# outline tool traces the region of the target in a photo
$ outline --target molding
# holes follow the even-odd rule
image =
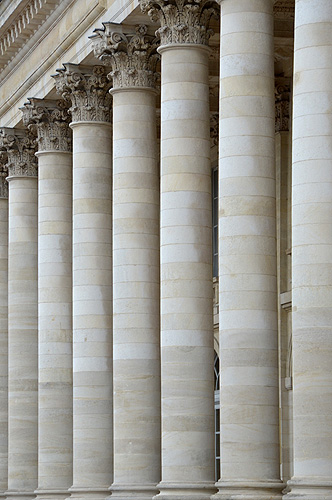
[[[13,58],[21,48],[25,46],[27,42],[41,26],[49,16],[60,4],[60,0],[24,0],[17,4],[14,12],[7,12],[8,8],[3,12],[4,22],[2,28],[0,28],[0,66],[5,67]]]
[[[280,304],[281,308],[288,312],[291,312],[292,306],[292,292],[290,291],[286,292],[284,292],[280,294]]]
[[[42,60],[39,65],[35,68],[33,74],[26,77],[18,87],[13,92],[6,101],[0,103],[0,117],[4,117],[10,108],[15,108],[23,97],[30,93],[37,94],[31,90],[37,82],[41,80],[46,76],[51,83],[53,81],[48,76],[50,70],[59,58],[59,52],[64,53],[72,47],[97,19],[106,11],[105,7],[101,5],[102,0],[93,0],[93,4],[79,21],[70,30],[65,38],[59,42],[58,46],[54,47],[54,51]],[[43,28],[48,27],[40,36],[38,31],[33,37],[14,59],[12,63],[4,69],[0,75],[0,85],[4,85],[5,80],[17,71],[17,66],[13,66],[14,62],[18,64],[22,64],[34,50],[37,44],[51,33],[56,23],[64,16],[66,12],[71,6],[74,0],[62,0],[59,9],[55,10],[45,23]],[[18,108],[15,118],[3,123],[4,126],[11,126],[20,122],[21,114]],[[2,74],[10,69],[10,72],[4,76],[4,80],[1,82]],[[91,45],[88,39],[86,45]],[[42,95],[46,95],[43,91]],[[30,43],[34,40],[33,44]]]

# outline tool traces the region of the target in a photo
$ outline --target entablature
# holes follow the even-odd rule
[[[4,68],[33,35],[41,26],[49,16],[60,4],[62,0],[3,0],[0,5],[0,18],[4,20],[0,28],[0,67]]]

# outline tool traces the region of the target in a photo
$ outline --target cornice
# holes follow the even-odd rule
[[[89,10],[78,17],[76,23],[70,27],[67,34],[63,39],[59,40],[59,45],[54,47],[54,51],[50,54],[48,53],[46,58],[42,52],[40,63],[34,69],[33,74],[25,74],[20,85],[12,89],[12,93],[8,95],[7,99],[0,101],[0,122],[6,126],[10,126],[17,125],[21,118],[21,113],[18,109],[18,105],[22,105],[22,100],[29,94],[36,95],[36,90],[30,91],[34,87],[36,83],[46,77],[48,80],[49,73],[59,58],[59,52],[64,53],[78,41],[84,32],[92,28],[97,19],[106,12],[105,0],[90,0]],[[51,33],[54,26],[61,18],[62,22],[66,13],[66,9],[72,9],[71,12],[75,9],[75,0],[61,0],[61,4],[52,13],[44,23],[41,29],[36,32],[27,43],[7,66],[0,73],[0,86],[7,85],[7,81],[15,72],[19,64],[25,64],[30,53]],[[17,107],[17,112],[13,119],[4,118],[10,109]],[[87,39],[86,46],[90,46],[91,41]],[[53,83],[48,86],[48,91],[52,89]],[[40,94],[45,96],[45,91]]]
[[[49,16],[60,4],[62,0],[20,0],[22,1],[10,3],[5,9],[5,3],[1,15],[4,20],[0,30],[0,66],[5,67],[22,47],[24,47],[27,42],[46,20]]]

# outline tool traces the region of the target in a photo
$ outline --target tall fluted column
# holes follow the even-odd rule
[[[0,170],[0,498],[5,498],[4,492],[7,490],[8,484],[7,474],[8,472],[8,185],[6,179],[9,171],[5,165],[7,162],[7,155],[0,152],[0,161],[1,165]]]
[[[8,230],[9,234],[8,247],[8,412],[8,486],[7,497],[31,499],[35,496],[34,491],[37,486],[37,425],[38,403],[37,399],[38,359],[37,304],[37,161],[35,157],[35,140],[23,130],[1,128],[0,147],[5,148],[8,154],[9,208]]]
[[[161,280],[161,400],[162,422],[162,480],[159,485],[161,498],[175,498],[206,499],[214,492],[214,404],[213,381],[213,334],[212,309],[213,305],[211,227],[212,222],[211,209],[210,120],[209,106],[208,57],[209,20],[216,12],[206,1],[189,2],[141,0],[141,8],[155,20],[160,20],[161,47],[157,50],[161,53]]]
[[[104,30],[97,30],[94,39],[95,53],[101,60],[112,68],[113,87],[113,169],[113,349],[114,427],[114,482],[111,489],[113,498],[140,498],[150,500],[159,491],[155,488],[160,479],[160,367],[159,344],[159,177],[157,157],[155,90],[156,65],[158,58],[154,41],[146,34],[147,28],[143,26],[138,27],[136,32],[126,35],[121,32],[119,26],[105,23]]]
[[[108,495],[108,489],[112,481],[112,456],[113,452],[112,431],[112,131],[110,122],[110,96],[108,92],[110,86],[102,66],[89,67],[66,64],[64,69],[59,70],[55,78],[58,92],[71,102],[73,138],[73,476],[72,497],[102,499]]]
[[[274,149],[275,133],[273,7],[273,0],[221,0],[220,79],[219,202],[219,309],[221,386],[220,391],[221,478],[217,484],[219,488],[218,497],[226,499],[265,499],[280,498],[283,485],[280,480],[279,459],[278,357],[276,255],[276,194]]]
[[[38,334],[39,352],[38,375],[38,488],[36,492],[39,498],[65,498],[72,483],[72,264],[72,173],[71,132],[68,125],[69,115],[61,102],[38,99],[32,99],[22,108],[24,124],[37,129],[38,137],[38,233]]]
[[[288,484],[290,491],[286,499],[332,499],[332,226],[331,221],[332,205],[332,3],[328,0],[313,2],[307,0],[295,0],[295,43],[294,66],[292,203],[292,310],[293,360],[294,476]]]

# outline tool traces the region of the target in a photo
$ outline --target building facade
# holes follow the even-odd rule
[[[215,500],[332,500],[332,0],[50,0],[0,0],[0,499],[26,500],[102,499]]]

